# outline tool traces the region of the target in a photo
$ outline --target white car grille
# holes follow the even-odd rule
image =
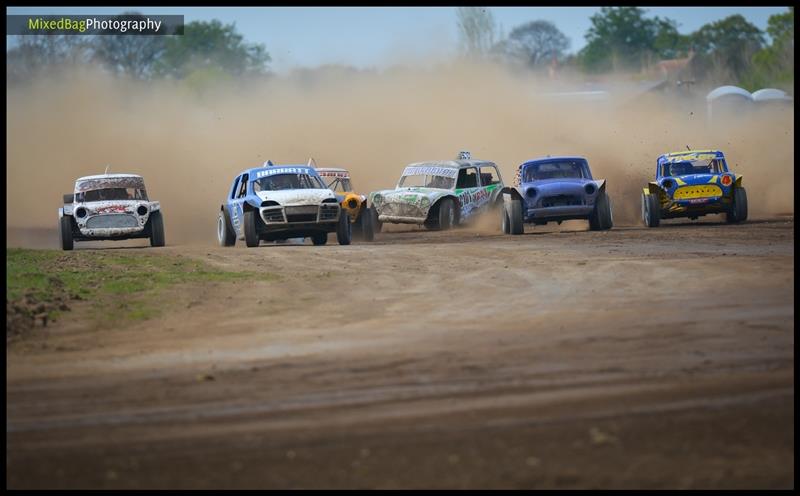
[[[86,227],[91,229],[112,228],[125,228],[136,227],[139,225],[137,219],[134,215],[124,214],[106,214],[90,217],[86,223]]]

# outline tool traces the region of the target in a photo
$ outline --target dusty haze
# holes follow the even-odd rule
[[[619,105],[595,105],[548,101],[536,95],[553,87],[505,73],[499,67],[452,66],[435,69],[323,75],[303,84],[285,77],[197,94],[170,82],[139,83],[117,79],[94,70],[76,71],[7,90],[7,230],[16,227],[56,228],[57,211],[64,193],[71,192],[76,177],[102,172],[108,163],[112,171],[143,174],[151,198],[162,201],[168,243],[195,242],[216,244],[215,225],[217,212],[236,173],[270,159],[276,163],[304,163],[312,155],[319,166],[340,166],[350,168],[356,188],[362,192],[393,187],[407,162],[454,158],[458,150],[470,150],[474,157],[498,162],[506,184],[511,182],[516,165],[527,159],[548,154],[574,154],[588,157],[595,178],[607,178],[617,224],[639,224],[640,190],[652,176],[657,155],[690,147],[722,149],[748,189],[751,217],[793,212],[794,111],[755,114],[719,128],[707,127],[702,98],[693,107],[660,95],[641,97]]]

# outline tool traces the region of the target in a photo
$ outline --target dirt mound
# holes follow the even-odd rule
[[[28,332],[38,326],[46,327],[56,313],[71,310],[68,302],[69,297],[65,294],[56,295],[50,300],[40,300],[35,294],[29,293],[20,298],[13,300],[7,299],[7,342],[24,337]]]

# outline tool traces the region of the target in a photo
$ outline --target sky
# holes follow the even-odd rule
[[[362,68],[383,68],[396,63],[443,60],[458,51],[458,33],[455,7],[136,7],[127,7],[7,7],[7,14],[79,14],[117,14],[127,11],[137,11],[146,14],[183,14],[186,22],[218,19],[224,23],[234,23],[247,42],[264,44],[272,59],[269,68],[280,73],[299,67],[310,67],[326,64],[343,64]],[[498,25],[505,35],[516,26],[534,20],[551,20],[571,41],[569,52],[576,52],[585,45],[585,34],[591,25],[590,16],[598,12],[601,7],[489,7]],[[705,24],[739,13],[760,29],[766,30],[769,15],[786,12],[786,7],[645,7],[648,17],[666,17],[677,21],[679,33],[688,34]]]

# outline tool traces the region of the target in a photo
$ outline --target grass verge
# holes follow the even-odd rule
[[[156,316],[165,305],[158,298],[161,291],[174,285],[210,282],[238,281],[256,278],[255,273],[226,271],[191,258],[178,255],[104,252],[100,251],[76,251],[68,253],[56,250],[40,250],[9,248],[7,252],[7,338],[24,332],[39,323],[45,325],[65,311],[76,301],[87,300],[95,317],[99,319],[142,320]],[[258,272],[259,280],[274,279],[278,276]]]

